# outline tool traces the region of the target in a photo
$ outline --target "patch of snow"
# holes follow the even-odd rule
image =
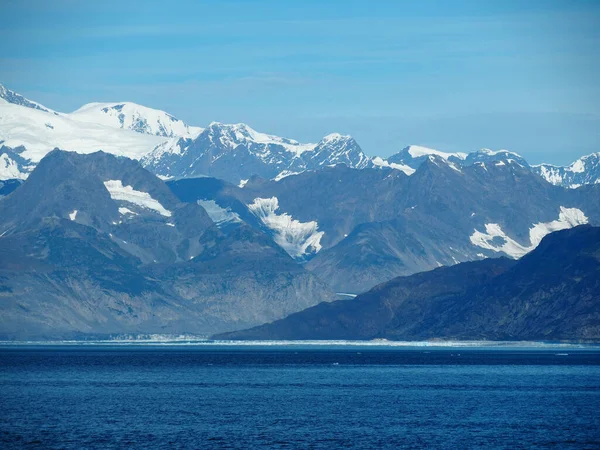
[[[273,181],[279,181],[287,177],[299,174],[303,172],[295,172],[287,170],[285,170],[281,172],[274,178],[273,177]]]
[[[22,172],[19,168],[17,162],[10,158],[8,154],[4,153],[0,155],[0,180],[15,179],[26,179],[28,174]]]
[[[496,252],[502,252],[516,259],[535,249],[546,235],[552,232],[569,228],[588,223],[588,219],[582,211],[576,208],[566,208],[561,206],[558,220],[545,223],[539,223],[535,224],[530,228],[529,233],[530,245],[526,246],[522,245],[505,234],[500,225],[491,223],[485,225],[485,233],[475,230],[470,237],[471,244]],[[497,243],[499,237],[504,242],[501,244]]]
[[[77,216],[78,210],[73,210],[73,212],[69,213],[69,216],[70,220],[75,221]]]
[[[223,224],[242,222],[242,221],[238,214],[234,212],[229,208],[223,208],[217,204],[214,200],[198,200],[197,204],[203,207],[213,222],[218,226],[225,225]]]
[[[580,209],[576,208],[566,208],[561,206],[558,220],[546,223],[539,223],[534,225],[530,230],[530,241],[534,249],[539,243],[543,237],[552,232],[570,228],[588,223],[588,219]]]
[[[579,159],[573,163],[564,170],[569,171],[575,173],[581,173],[585,172],[585,165],[582,159]]]
[[[166,209],[148,193],[136,190],[131,186],[123,186],[123,185],[121,180],[110,180],[103,182],[110,195],[113,200],[123,201],[137,205],[137,206],[155,211],[164,216],[169,217],[173,214]]]
[[[389,167],[393,169],[399,170],[403,172],[409,176],[415,173],[416,170],[411,167],[407,165],[395,163],[390,163],[386,160],[385,160],[380,157],[376,157],[371,160],[375,166],[382,167]]]
[[[552,166],[540,166],[540,174],[544,179],[550,183],[555,185],[559,185],[562,183],[563,179],[559,168]]]
[[[319,252],[322,248],[320,241],[325,232],[318,231],[318,223],[314,221],[304,223],[294,219],[287,213],[278,214],[279,205],[277,197],[269,198],[256,198],[252,204],[248,205],[250,211],[260,219],[274,234],[274,240],[279,245],[291,256],[296,258],[304,256],[308,253]]]
[[[119,207],[118,210],[121,215],[125,215],[129,214],[133,215],[137,215],[138,214],[125,207]]]
[[[244,186],[248,183],[249,179],[242,179],[238,185],[239,188],[244,188]]]

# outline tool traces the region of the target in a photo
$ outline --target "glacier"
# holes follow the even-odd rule
[[[294,258],[301,258],[308,254],[319,252],[322,248],[320,241],[325,232],[318,231],[318,225],[317,221],[303,222],[294,219],[287,213],[278,214],[279,205],[277,197],[270,198],[255,198],[253,203],[247,206],[251,212],[262,221],[263,224],[273,232],[275,242],[283,248],[288,254]]]

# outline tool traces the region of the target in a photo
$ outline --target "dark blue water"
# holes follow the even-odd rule
[[[339,348],[105,347],[5,347],[0,348],[0,448],[40,447],[45,448],[396,448],[600,448],[600,352],[567,350],[510,350]]]

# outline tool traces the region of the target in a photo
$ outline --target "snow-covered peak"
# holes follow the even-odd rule
[[[323,142],[330,142],[344,140],[350,140],[353,138],[349,135],[343,135],[339,133],[332,133],[327,135],[320,141]]]
[[[372,165],[370,158],[366,156],[356,141],[350,136],[337,133],[333,133],[326,136],[309,152],[305,154],[307,160],[310,166],[327,166],[340,164],[344,164],[349,167],[361,169]]]
[[[463,163],[463,165],[467,166],[479,163],[490,163],[503,162],[506,164],[511,164],[515,163],[523,167],[529,168],[529,165],[525,159],[517,153],[502,149],[500,150],[493,150],[484,148],[475,152],[469,153]]]
[[[55,112],[36,102],[32,101],[13,91],[7,88],[2,84],[0,82],[0,99],[4,100],[4,102],[39,110],[52,113],[56,113]]]
[[[416,145],[411,145],[404,148],[401,152],[405,152],[414,158],[418,158],[424,156],[435,155],[447,160],[452,157],[459,158],[457,159],[463,160],[467,157],[467,153],[459,153],[461,152],[451,153],[443,152],[438,150]]]
[[[87,104],[70,114],[71,118],[82,121],[97,123],[116,128],[128,129],[140,133],[166,137],[178,137],[193,138],[202,132],[202,128],[189,126],[182,121],[163,111],[150,108],[130,102],[110,103],[96,103]]]

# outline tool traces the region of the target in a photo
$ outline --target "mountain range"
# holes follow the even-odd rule
[[[548,234],[588,224],[600,227],[600,190],[597,155],[590,155],[567,167],[533,166],[514,152],[483,149],[472,153],[448,153],[413,145],[386,159],[366,156],[353,138],[333,133],[312,145],[258,132],[244,124],[211,123],[207,128],[193,127],[161,111],[126,102],[89,104],[70,114],[57,112],[2,87],[0,94],[0,335],[5,338],[66,337],[128,333],[191,333],[204,335],[234,331],[275,321],[314,305],[362,293],[399,276],[408,277],[445,266],[459,277],[471,275],[458,268],[474,261],[498,271],[533,253]],[[498,256],[510,257],[510,262],[496,262]]]
[[[387,158],[367,156],[353,137],[332,133],[317,143],[305,144],[294,140],[257,132],[245,124],[222,124],[215,121],[205,128],[191,126],[165,112],[129,102],[89,103],[71,113],[60,113],[24,97],[0,84],[0,179],[24,179],[45,154],[55,148],[83,153],[101,151],[140,160],[147,169],[164,178],[181,178],[199,176],[211,176],[224,179],[235,184],[242,184],[253,176],[278,179],[303,172],[340,164],[359,169],[377,167],[393,168],[411,175],[424,160],[433,155],[459,166],[471,165],[476,162],[491,163],[504,159],[512,159],[553,184],[571,188],[600,182],[600,153],[585,156],[565,167],[543,164],[531,166],[519,155],[505,150],[495,151],[484,149],[469,153],[448,153],[420,146],[412,145]]]

